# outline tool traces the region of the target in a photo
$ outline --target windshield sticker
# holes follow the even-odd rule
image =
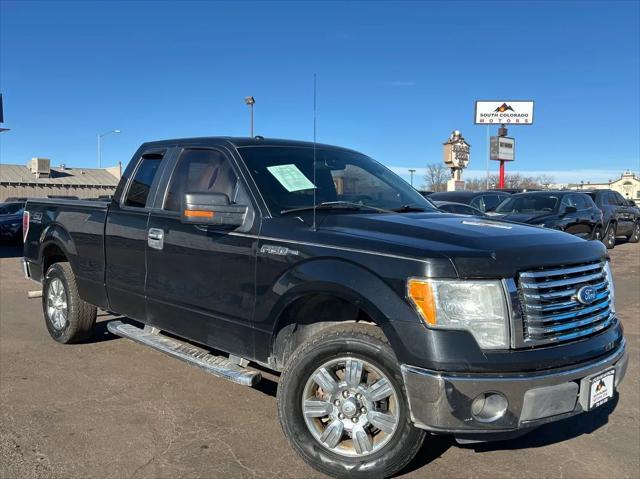
[[[284,165],[279,165],[267,167],[267,169],[288,192],[292,192],[311,189],[315,188],[314,184],[301,172],[295,164],[286,164]]]
[[[470,221],[464,220],[463,219],[462,224],[476,226],[481,226],[497,228],[502,229],[512,229],[512,226],[501,224],[486,222]]]

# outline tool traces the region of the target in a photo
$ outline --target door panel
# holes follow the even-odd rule
[[[255,297],[256,237],[258,221],[251,221],[243,229],[247,234],[234,232],[224,229],[181,223],[180,212],[181,199],[186,192],[213,192],[226,194],[232,203],[248,205],[251,210],[255,207],[239,181],[236,166],[226,153],[217,149],[192,148],[181,151],[162,199],[159,194],[149,219],[148,230],[152,230],[154,246],[147,249],[147,311],[149,324],[200,343],[249,358],[253,358],[253,334],[252,323]],[[162,235],[161,245],[157,240]]]
[[[148,313],[148,323],[159,328],[207,345],[252,358],[253,352],[251,323],[254,305],[255,239],[242,235],[236,235],[181,223],[179,216],[153,211],[148,227],[164,230],[163,250],[148,249],[148,276],[146,289]]]
[[[159,177],[158,173],[164,156],[164,152],[145,153],[130,167],[123,178],[127,183],[121,201],[114,201],[109,210],[105,227],[105,246],[106,268],[105,276],[106,288],[110,309],[120,314],[126,315],[137,320],[144,321],[146,316],[144,293],[146,273],[146,239],[149,210],[146,205],[152,202]]]

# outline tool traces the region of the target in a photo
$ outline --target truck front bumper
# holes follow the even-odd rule
[[[602,359],[574,367],[531,373],[508,373],[496,375],[480,374],[447,374],[402,364],[402,372],[409,400],[411,418],[415,426],[437,433],[451,433],[464,437],[480,437],[484,440],[492,440],[491,432],[497,437],[505,434],[523,432],[530,428],[580,413],[589,409],[590,380],[601,373],[615,369],[615,389],[620,384],[626,372],[628,361],[624,340],[616,350]],[[475,399],[502,396],[492,403],[494,414],[488,414],[479,407],[490,402]]]

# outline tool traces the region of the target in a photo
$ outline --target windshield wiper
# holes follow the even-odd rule
[[[368,209],[380,212],[384,212],[387,213],[392,211],[364,204],[346,201],[331,201],[329,202],[323,202],[316,205],[315,204],[315,209],[321,210],[329,210],[333,209],[338,210],[353,210]],[[281,210],[279,214],[284,214],[313,210],[314,208],[313,204],[308,206]]]
[[[407,204],[397,208],[393,209],[392,211],[401,213],[406,212],[423,212],[427,211],[427,209],[413,204]]]

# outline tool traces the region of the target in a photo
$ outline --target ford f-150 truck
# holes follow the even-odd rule
[[[417,454],[426,436],[451,433],[461,440],[488,440],[520,434],[542,424],[592,410],[613,398],[628,362],[622,325],[616,316],[614,285],[604,244],[543,228],[441,212],[394,173],[362,153],[327,145],[256,137],[176,139],[143,144],[127,167],[111,201],[29,200],[24,215],[24,265],[27,276],[42,283],[42,302],[46,327],[55,340],[66,344],[90,338],[99,308],[124,316],[107,324],[110,331],[199,366],[210,373],[246,385],[254,385],[264,367],[280,373],[276,411],[287,439],[304,460],[322,472],[339,477],[386,477],[399,471]]]

